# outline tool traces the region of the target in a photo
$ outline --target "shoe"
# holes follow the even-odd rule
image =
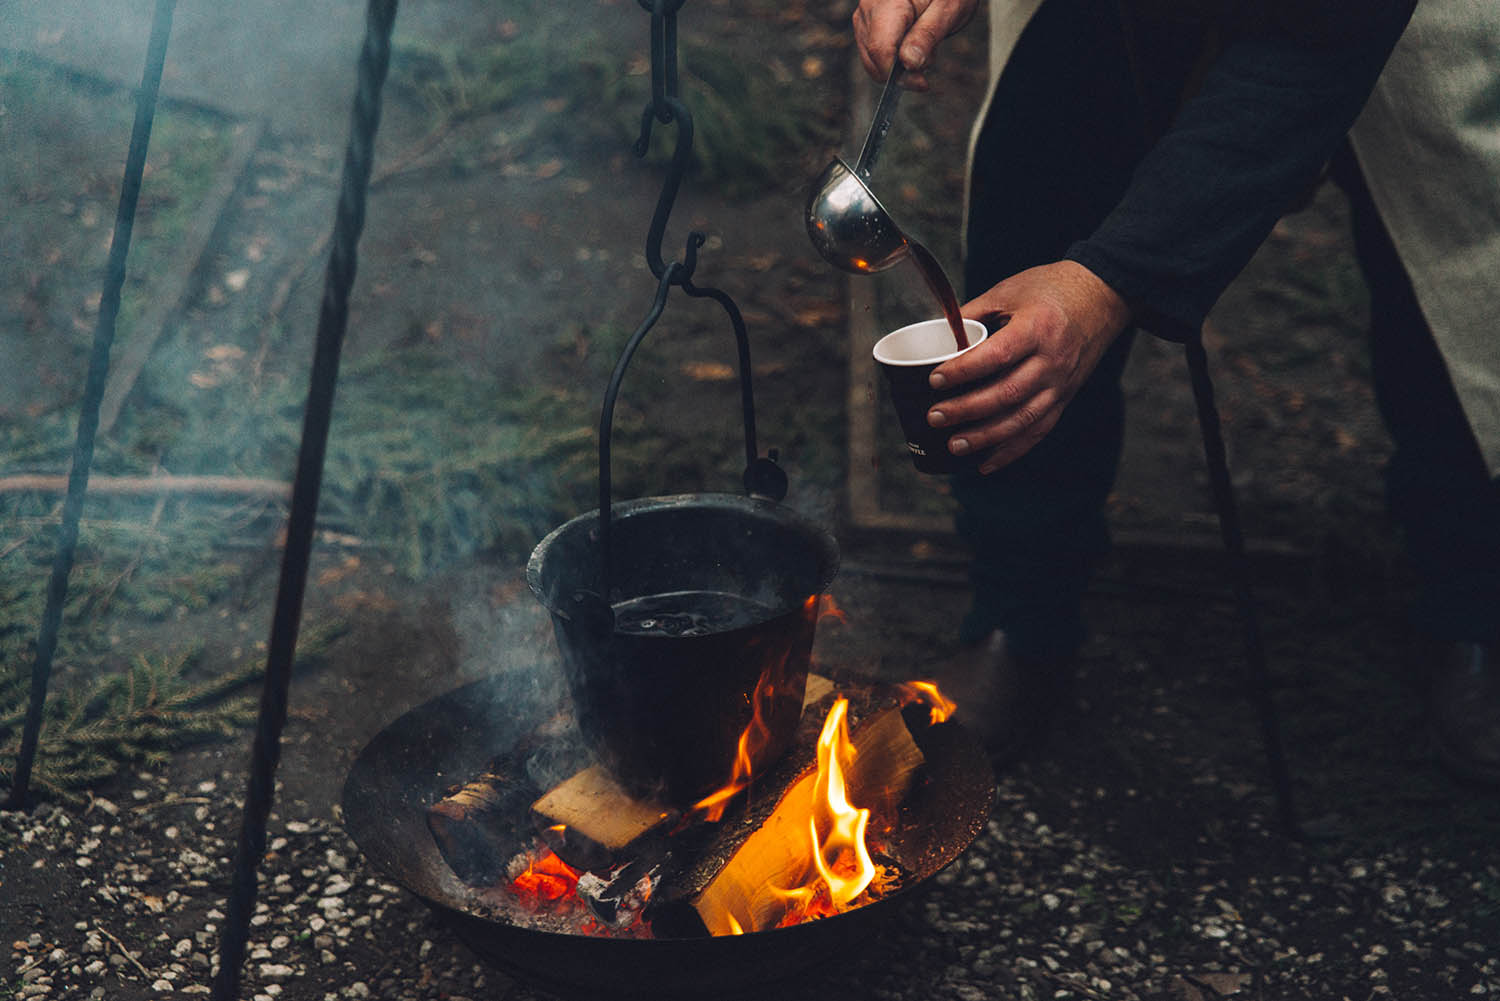
[[[1431,680],[1428,707],[1428,729],[1440,761],[1451,770],[1465,778],[1500,787],[1500,644],[1462,642],[1451,644],[1439,661],[1438,670]]]
[[[968,646],[934,668],[940,690],[957,704],[952,718],[979,737],[996,766],[1014,763],[1041,747],[1060,709],[1071,700],[1075,667],[1072,658],[1043,659],[1020,656],[1010,650],[1004,633],[996,629],[975,645]]]

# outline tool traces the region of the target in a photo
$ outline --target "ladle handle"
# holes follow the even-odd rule
[[[880,97],[873,120],[854,168],[856,175],[863,180],[869,180],[884,141],[890,130],[902,89],[900,82],[905,70],[898,56],[894,61],[892,69]]]

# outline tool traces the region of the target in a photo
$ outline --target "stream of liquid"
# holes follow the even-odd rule
[[[929,288],[940,303],[954,337],[958,350],[962,351],[970,347],[957,296],[938,262],[927,248],[914,240],[908,240],[911,257]]]

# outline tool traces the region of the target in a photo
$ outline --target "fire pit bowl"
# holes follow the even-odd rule
[[[479,957],[516,978],[566,997],[594,998],[764,996],[764,986],[829,963],[844,948],[875,933],[903,901],[914,901],[938,872],[959,856],[985,827],[994,801],[994,776],[981,746],[963,727],[949,722],[926,730],[918,740],[926,759],[923,782],[903,802],[895,850],[907,871],[903,888],[880,900],[836,916],[777,930],[717,938],[610,938],[550,931],[542,920],[487,909],[479,892],[461,882],[443,859],[426,825],[427,810],[453,784],[477,774],[492,757],[514,749],[555,706],[540,705],[498,676],[460,687],[408,712],[379,733],[358,755],[346,780],[341,799],[344,826],[374,870],[429,904]],[[554,664],[537,664],[535,672],[555,670]]]
[[[687,805],[725,784],[732,774],[743,736],[750,727],[754,739],[746,742],[752,771],[782,755],[800,717],[820,598],[837,572],[838,552],[833,536],[792,511],[763,498],[723,494],[693,494],[622,501],[611,506],[609,540],[610,581],[601,584],[600,522],[597,510],[565,523],[542,540],[532,554],[526,576],[535,595],[550,612],[581,731],[605,766],[631,790]],[[580,594],[603,595],[610,613],[602,616]]]

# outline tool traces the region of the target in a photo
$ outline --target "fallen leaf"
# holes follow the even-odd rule
[[[735,380],[737,376],[734,368],[728,364],[717,362],[688,362],[681,366],[681,371],[691,379],[702,382],[722,382]]]
[[[554,158],[541,164],[536,168],[535,175],[541,179],[545,179],[553,177],[560,173],[563,169],[564,165],[561,159]]]
[[[246,353],[244,349],[236,345],[228,344],[220,344],[209,348],[204,352],[204,356],[212,361],[224,363],[242,359]]]
[[[360,568],[360,561],[358,556],[351,555],[346,558],[340,566],[328,568],[322,571],[317,578],[317,583],[321,586],[326,586],[341,581]]]
[[[370,592],[355,590],[335,597],[333,604],[341,610],[348,612],[364,608],[379,612],[386,613],[394,611],[399,607],[397,602],[382,591]]]
[[[238,292],[243,290],[248,283],[250,276],[250,269],[242,268],[227,272],[224,276],[224,284],[231,291]]]
[[[207,389],[219,386],[219,378],[216,374],[207,372],[195,371],[188,376],[189,380],[192,385],[200,389]]]
[[[794,313],[795,322],[800,326],[806,328],[818,328],[828,326],[836,323],[842,319],[843,311],[842,306],[835,302],[824,302],[820,301],[801,306]]]
[[[757,272],[765,272],[775,266],[781,260],[781,255],[774,252],[758,255],[751,255],[743,259],[744,265],[747,269]]]

